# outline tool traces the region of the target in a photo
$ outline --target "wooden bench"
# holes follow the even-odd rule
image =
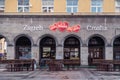
[[[29,71],[29,70],[33,71],[34,69],[34,64],[35,60],[33,59],[23,59],[25,60],[21,59],[22,60],[18,59],[10,59],[8,60],[0,60],[0,64],[6,64],[7,65],[6,68],[8,71],[23,71],[24,70]]]
[[[103,59],[93,59],[93,65],[97,67],[95,68],[100,71],[104,71],[108,70],[108,65],[107,60]]]
[[[116,69],[116,64],[119,68],[118,69],[120,72],[120,60],[112,60],[98,59],[94,59],[93,62],[95,65],[96,67],[97,65],[97,70],[104,71],[115,71]]]
[[[67,66],[68,71],[69,70],[71,66],[73,70],[74,69],[75,69],[76,66],[80,66],[80,60],[79,59],[77,60],[72,59],[74,60],[66,59],[64,59],[63,62],[64,65]]]

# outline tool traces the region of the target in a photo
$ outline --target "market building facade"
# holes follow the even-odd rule
[[[76,59],[80,60],[80,65],[92,65],[89,59],[99,59],[114,60],[112,59],[119,60],[120,58],[120,38],[119,15],[96,15],[82,15],[74,14],[54,15],[30,15],[26,14],[22,15],[17,15],[1,14],[0,17],[0,37],[4,38],[7,43],[7,49],[6,53],[7,59],[27,59],[25,58],[31,59],[29,58],[35,59],[38,63],[42,60],[49,59]],[[54,28],[56,23],[59,23],[60,27]],[[77,28],[74,32],[74,27],[79,24],[79,28]],[[67,22],[67,27],[62,23]],[[50,28],[52,24],[53,28]]]
[[[120,9],[120,0],[11,0],[0,0],[0,59],[34,59],[39,63],[44,60],[55,59],[59,59],[78,60],[80,61],[80,65],[92,65],[92,59],[102,59],[111,60],[115,59],[116,60],[120,60],[120,28],[119,24],[120,20],[120,13],[119,15]]]

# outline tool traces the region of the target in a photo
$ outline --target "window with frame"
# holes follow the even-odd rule
[[[103,4],[103,0],[91,0],[91,12],[102,12]]]
[[[29,4],[29,0],[18,0],[18,12],[29,12],[29,6],[30,8]]]
[[[54,12],[54,0],[42,0],[42,12]]]
[[[120,12],[120,0],[115,0],[115,10],[116,12]]]
[[[120,37],[119,37],[115,39],[113,45],[113,52],[114,54],[113,55],[115,60],[120,60]]]
[[[43,58],[46,59],[44,58],[49,59],[55,59],[56,46],[55,48],[55,46],[56,44],[54,39],[50,37],[46,37],[42,39],[40,43],[40,48],[41,58]]]
[[[66,39],[64,43],[64,59],[80,59],[80,43],[78,39],[74,37],[70,37]]]
[[[78,11],[78,0],[67,0],[67,12],[72,13],[74,13]]]
[[[4,12],[5,4],[5,0],[0,0],[0,12]]]

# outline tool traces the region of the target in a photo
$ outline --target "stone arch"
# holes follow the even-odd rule
[[[65,37],[64,44],[63,43],[64,46],[63,47],[64,59],[68,59],[73,60],[71,59],[81,60],[81,56],[80,58],[81,54],[81,50],[80,43],[81,45],[80,40],[80,38],[74,35],[69,35]]]
[[[89,41],[91,38],[96,36],[101,38],[101,40],[102,38],[106,47],[107,45],[107,41],[105,37],[99,34],[94,34],[90,36],[89,36],[86,41],[87,47],[89,42]]]
[[[113,44],[116,38],[120,37],[120,33],[119,35],[114,36],[111,41],[111,46],[113,46]]]
[[[32,53],[32,49],[33,41],[31,37],[25,34],[21,34],[17,36],[16,36],[14,40],[15,44],[15,58],[18,59],[25,57],[23,58],[30,58],[28,59],[32,58],[31,54],[32,55],[31,51]]]
[[[34,44],[34,42],[32,38],[33,37],[28,36],[30,35],[25,34],[21,34],[17,35],[14,39],[15,44],[18,39],[19,38],[23,36],[27,37],[31,42],[31,46],[35,45]]]
[[[113,59],[116,60],[120,60],[120,35],[118,35],[114,37],[112,42],[113,50]],[[116,64],[116,66],[117,66],[117,65]]]
[[[87,45],[88,43],[87,47],[88,45],[88,64],[91,66],[95,65],[93,63],[93,59],[105,59],[105,38],[102,36],[97,34],[96,36],[96,34],[91,36],[90,36],[87,42],[88,42]]]
[[[45,66],[47,64],[46,61],[46,60],[51,59],[55,59],[56,57],[56,42],[55,38],[51,35],[44,35],[40,38],[39,43],[39,59],[41,66]]]
[[[78,39],[80,43],[80,45],[81,47],[83,43],[81,38],[78,36],[74,34],[70,34],[66,36],[62,39],[61,43],[62,41],[62,46],[64,46],[64,41],[69,37],[74,37]]]
[[[55,41],[56,43],[56,47],[58,45],[58,41],[56,37],[50,34],[45,34],[41,36],[37,39],[36,45],[37,44],[38,47],[40,42],[44,37],[50,36],[48,37],[52,37]]]

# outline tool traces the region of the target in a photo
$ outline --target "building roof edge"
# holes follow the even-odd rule
[[[89,12],[83,13],[84,12],[74,13],[69,13],[63,12],[57,13],[53,12],[55,13],[16,13],[7,12],[3,13],[0,13],[0,17],[15,17],[24,18],[28,18],[32,17],[30,18],[34,17],[38,18],[36,17],[48,17],[46,18],[51,17],[98,17],[96,16],[101,17],[106,17],[104,16],[108,17],[106,16],[111,17],[120,16],[120,13],[111,13],[113,12],[109,13],[111,12],[107,13],[108,12],[104,13],[93,13]]]

